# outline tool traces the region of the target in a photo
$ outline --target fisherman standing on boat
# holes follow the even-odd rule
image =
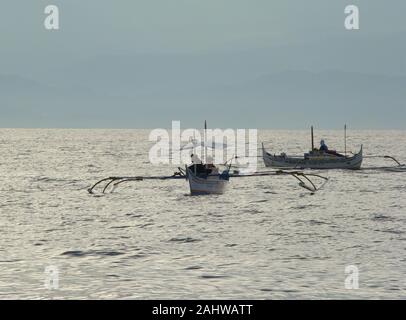
[[[328,152],[329,150],[327,145],[326,145],[324,140],[322,139],[320,142],[320,146],[319,151]]]

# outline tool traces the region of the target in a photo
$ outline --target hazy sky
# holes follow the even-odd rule
[[[150,127],[169,126],[172,119],[186,122],[185,126],[200,125],[204,118],[213,118],[211,122],[220,127],[236,127],[303,128],[312,123],[328,128],[339,127],[344,121],[360,128],[405,128],[405,95],[402,89],[406,83],[406,24],[405,19],[406,1],[298,0],[85,0],[2,0],[0,7],[0,127]],[[349,3],[360,7],[360,31],[347,31],[344,27],[344,9]],[[44,8],[50,4],[58,5],[60,12],[60,31],[49,31],[44,28]]]

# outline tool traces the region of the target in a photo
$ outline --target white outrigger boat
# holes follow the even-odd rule
[[[186,168],[186,178],[189,183],[190,191],[191,195],[214,194],[223,194],[225,191],[229,181],[229,174],[228,169],[224,170],[221,174],[217,173],[213,173],[207,172],[198,173],[192,168],[197,166],[196,165],[192,165]]]
[[[355,170],[360,169],[363,159],[363,151],[362,144],[358,153],[348,156],[346,150],[344,155],[336,152],[337,151],[321,151],[314,147],[313,130],[313,126],[311,129],[312,146],[312,150],[307,153],[302,157],[298,156],[289,156],[284,153],[277,155],[267,152],[262,142],[262,156],[266,167],[298,169],[348,169]]]

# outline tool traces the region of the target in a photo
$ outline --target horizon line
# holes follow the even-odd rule
[[[64,130],[147,130],[164,129],[171,130],[171,127],[137,127],[139,128],[131,127],[4,127],[0,126],[0,130]],[[271,128],[259,127],[255,128],[245,127],[225,127],[221,128],[217,127],[209,128],[210,129],[246,129],[269,130],[281,131],[286,130],[293,130],[297,131],[306,130],[310,130],[310,126],[307,128]],[[370,130],[385,131],[406,131],[406,128],[381,128],[383,127],[375,128],[356,128],[347,126],[347,131],[366,131]],[[317,130],[330,130],[339,131],[344,130],[344,126],[341,128],[336,128],[314,127]],[[182,130],[191,129],[197,129],[192,127],[186,127]],[[204,129],[202,128],[198,128],[199,131]]]

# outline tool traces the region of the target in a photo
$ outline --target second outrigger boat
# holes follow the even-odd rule
[[[266,167],[298,169],[350,169],[355,170],[360,169],[363,159],[363,153],[362,146],[358,153],[352,156],[339,156],[323,152],[315,151],[311,151],[303,157],[288,156],[284,153],[280,155],[273,155],[267,152],[263,145],[262,149],[264,162]]]
[[[265,166],[268,167],[298,169],[347,169],[356,170],[361,168],[363,157],[363,151],[362,144],[359,152],[348,157],[346,150],[344,155],[336,152],[337,151],[324,151],[314,148],[313,127],[311,128],[312,150],[308,153],[306,153],[303,157],[295,156],[289,156],[284,153],[277,155],[273,155],[266,151],[263,142],[262,145],[262,154]],[[346,139],[346,133],[345,134],[345,141]],[[346,132],[346,126],[344,131]]]

